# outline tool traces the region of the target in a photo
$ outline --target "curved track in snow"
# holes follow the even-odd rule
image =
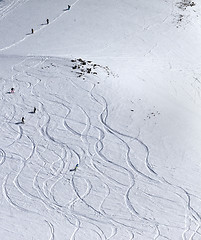
[[[190,239],[200,236],[200,213],[194,209],[191,203],[192,196],[188,191],[165,180],[163,176],[156,172],[150,161],[150,154],[149,147],[137,136],[131,136],[124,134],[109,126],[108,121],[110,107],[105,96],[101,95],[96,88],[96,78],[87,75],[84,79],[77,77],[76,73],[71,71],[73,62],[57,58],[28,57],[12,67],[13,74],[11,80],[2,82],[1,87],[5,93],[1,95],[4,106],[2,113],[2,126],[6,126],[2,134],[5,143],[0,147],[0,158],[2,195],[9,209],[15,209],[25,219],[29,222],[33,221],[41,239],[99,239],[103,240],[132,239],[171,239],[167,231],[178,229],[183,240]],[[21,240],[33,237],[34,231],[28,231]],[[15,94],[7,93],[9,84],[15,87]],[[25,124],[20,122],[22,116],[25,116]],[[79,165],[76,171],[71,171],[77,163]],[[101,78],[107,75],[102,68]],[[172,217],[176,218],[175,222],[171,223]],[[38,110],[33,113],[34,106]],[[41,225],[45,230],[41,231]],[[9,117],[7,114],[9,108]]]

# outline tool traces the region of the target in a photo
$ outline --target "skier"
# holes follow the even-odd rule
[[[69,4],[67,10],[70,10],[71,6]]]
[[[49,19],[45,20],[47,21],[47,24],[49,24]]]
[[[11,88],[11,93],[14,93],[14,88]]]
[[[36,111],[36,107],[34,107],[33,113],[37,112]]]
[[[34,33],[34,29],[32,27],[31,31],[32,35]]]
[[[70,169],[70,171],[76,171],[76,170],[78,166],[78,165],[77,163],[74,169]]]
[[[22,121],[23,125],[25,122],[24,121],[24,117],[22,117]]]

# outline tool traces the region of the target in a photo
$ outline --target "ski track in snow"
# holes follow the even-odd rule
[[[55,239],[54,236],[54,228],[52,224],[50,222],[46,221],[50,229],[51,235],[49,239],[50,240],[54,240]]]
[[[2,149],[0,149],[0,153],[1,157],[0,164],[1,165],[5,162],[6,158],[6,154],[4,150]]]
[[[53,240],[58,238],[59,225],[65,222],[67,239],[81,239],[83,232],[90,232],[91,239],[111,240],[120,239],[137,239],[142,235],[146,239],[170,239],[164,229],[174,229],[170,222],[163,222],[155,213],[160,206],[155,205],[155,209],[150,209],[147,203],[138,203],[135,198],[139,192],[139,185],[157,187],[165,194],[167,188],[174,197],[172,204],[179,205],[184,209],[185,225],[180,233],[183,240],[189,239],[193,240],[196,236],[200,236],[201,217],[191,204],[191,194],[179,186],[175,186],[168,182],[154,170],[150,161],[150,154],[149,147],[137,136],[131,136],[121,133],[108,125],[109,112],[109,106],[106,99],[96,91],[96,85],[89,79],[83,81],[76,77],[74,73],[68,74],[71,67],[70,59],[65,69],[61,59],[40,57],[28,57],[12,67],[13,77],[3,87],[5,93],[10,83],[15,87],[15,94],[2,94],[2,101],[13,106],[10,119],[6,120],[7,131],[12,133],[14,141],[8,139],[9,134],[4,132],[7,145],[0,149],[0,165],[2,169],[2,194],[9,206],[28,215],[41,217],[38,224],[46,223],[49,228],[46,239]],[[146,157],[140,159],[144,162],[144,169],[139,168],[138,163],[133,157],[133,152],[137,154],[131,143],[139,144],[141,153]],[[147,191],[144,197],[145,202],[152,204],[151,199],[155,197],[165,202],[165,197],[156,191],[151,194]],[[25,124],[16,124],[21,119],[22,113],[25,118]],[[34,114],[30,112],[35,105],[38,111]],[[78,169],[73,172],[69,171],[78,163]],[[121,178],[115,178],[115,174],[120,174]],[[116,151],[109,147],[111,142]],[[59,81],[55,89],[54,81]],[[54,109],[59,109],[55,113]],[[65,87],[67,91],[63,91]]]
[[[29,1],[31,0],[27,0],[21,1],[23,0],[16,0],[18,1],[13,1],[10,5],[6,6],[0,11],[0,20],[6,16],[8,14],[13,11],[14,11],[14,9],[20,5]],[[14,47],[15,47],[26,40],[27,39],[33,36],[31,34],[23,37],[19,40],[8,46],[4,47],[0,49],[0,52],[3,52]],[[40,28],[34,31],[34,35],[45,28],[54,23],[64,15],[66,14],[66,12],[61,10],[62,12],[51,21],[48,25],[44,25],[40,27]],[[78,0],[71,4],[71,7],[77,4],[80,0]]]
[[[0,9],[0,20],[4,18],[9,14],[13,12],[16,8],[25,3],[31,0],[13,0],[15,1],[10,1],[10,3],[6,5],[1,8]]]

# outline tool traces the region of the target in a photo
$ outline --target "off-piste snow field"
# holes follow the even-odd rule
[[[100,0],[0,0],[0,203],[0,240],[174,240],[201,240],[201,3],[197,0]]]

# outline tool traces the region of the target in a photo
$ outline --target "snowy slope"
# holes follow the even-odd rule
[[[69,239],[73,240],[98,239],[124,240],[131,239],[168,239],[197,240],[201,239],[201,197],[200,184],[201,180],[200,149],[201,132],[200,121],[200,80],[201,4],[197,1],[175,1],[155,0],[154,3],[148,0],[92,1],[14,0],[2,0],[0,4],[0,72],[1,101],[0,178],[1,189],[0,194],[0,239],[6,240],[41,239],[58,240]],[[10,93],[11,86],[15,88],[15,93]],[[68,4],[72,5],[70,11],[66,11]],[[75,168],[78,163],[77,171],[69,171]],[[25,117],[25,125],[20,121]],[[33,27],[35,34],[30,34]],[[37,113],[32,113],[35,106]],[[51,23],[46,24],[47,17]]]

